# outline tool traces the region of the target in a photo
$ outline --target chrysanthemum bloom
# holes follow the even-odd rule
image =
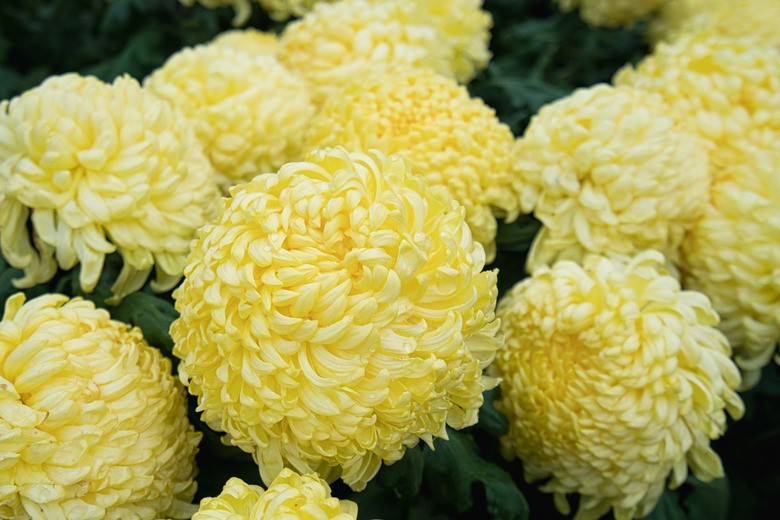
[[[170,289],[180,278],[195,230],[215,215],[219,196],[212,168],[186,117],[147,91],[129,76],[119,77],[111,85],[94,78],[71,74],[51,77],[37,87],[0,104],[0,247],[10,265],[25,270],[25,276],[13,283],[20,288],[51,280],[58,267],[69,269],[80,263],[80,283],[83,290],[91,293],[100,277],[105,255],[118,250],[125,264],[112,290],[117,300],[139,288],[156,266],[156,280],[151,287],[162,291]]]
[[[743,371],[743,383],[746,388],[753,385],[759,380],[761,368],[769,362],[780,337],[780,186],[780,140],[777,134],[768,133],[765,146],[760,139],[743,140],[731,143],[731,150],[740,152],[726,162],[711,190],[711,202],[684,242],[682,246],[684,285],[703,292],[711,298],[714,306],[722,318],[721,329],[728,337],[734,349],[736,362]]]
[[[315,475],[299,475],[286,468],[274,480],[266,492],[259,486],[245,484],[240,478],[231,478],[225,485],[222,492],[218,497],[202,499],[198,512],[193,516],[191,520],[260,520],[276,518],[294,519],[357,520],[357,505],[353,502],[332,497],[328,484]]]
[[[300,159],[304,156],[302,136],[315,110],[304,81],[292,75],[271,55],[253,55],[221,45],[199,45],[185,48],[171,56],[166,63],[147,77],[143,83],[146,88],[181,109],[194,125],[196,134],[204,145],[207,154],[217,172],[219,184],[225,187],[249,180],[257,174],[275,170],[287,162]]]
[[[147,345],[138,329],[110,319],[109,313],[86,301],[48,294],[26,302],[22,293],[8,299],[0,330],[0,518],[93,520],[100,519],[124,519],[189,518],[195,508],[190,504],[196,491],[194,458],[201,437],[188,422],[184,389],[171,374],[171,363],[159,350]]]
[[[589,26],[602,27],[633,26],[637,21],[649,18],[663,5],[669,0],[555,0],[564,12],[569,12],[579,7],[581,17]],[[671,0],[673,2],[678,0]]]
[[[481,0],[459,0],[455,1],[427,0],[404,2],[393,0],[343,0],[336,3],[319,3],[301,20],[289,24],[280,37],[280,59],[286,66],[306,79],[316,93],[315,99],[318,103],[353,81],[398,67],[429,69],[462,82],[466,82],[473,78],[477,70],[486,67],[491,55],[488,50],[489,32],[492,22],[490,15],[481,9]]]
[[[648,30],[651,40],[669,42],[684,34],[707,30],[728,37],[739,37],[752,36],[766,45],[780,46],[780,3],[776,0],[674,0],[665,2],[659,14],[650,25]]]
[[[519,188],[515,189],[512,171],[512,153],[514,138],[509,128],[498,120],[494,111],[477,98],[471,98],[467,90],[452,80],[427,71],[412,71],[376,75],[354,83],[329,100],[312,122],[308,137],[311,149],[340,145],[357,150],[380,149],[384,154],[399,153],[411,161],[414,172],[424,176],[429,186],[445,186],[453,197],[464,206],[473,237],[484,246],[488,263],[495,257],[496,222],[493,212],[512,221],[519,215]]]
[[[685,480],[689,468],[697,478],[706,482],[723,475],[722,464],[709,442],[725,432],[727,411],[735,420],[743,415],[743,403],[735,391],[740,383],[739,371],[731,360],[728,341],[715,327],[719,319],[705,295],[692,291],[681,291],[677,279],[662,273],[663,255],[649,250],[624,263],[595,255],[586,256],[583,266],[567,260],[540,269],[514,287],[499,303],[498,312],[507,343],[495,360],[496,373],[502,377],[500,400],[495,407],[509,418],[509,434],[501,439],[504,455],[522,459],[527,481],[549,479],[540,489],[554,493],[557,508],[566,515],[570,510],[565,494],[581,493],[578,519],[598,519],[612,508],[617,520],[643,517],[653,509],[671,473],[669,485],[676,488]]]
[[[660,93],[673,108],[677,115],[694,123],[698,132],[711,141],[715,150],[743,137],[753,128],[767,127],[780,131],[780,48],[764,44],[753,38],[729,38],[707,31],[682,36],[670,44],[660,43],[651,54],[634,67],[626,66],[615,75],[614,83]]]
[[[211,45],[217,46],[228,47],[237,51],[244,51],[251,55],[268,55],[275,56],[278,51],[278,38],[276,34],[262,31],[252,28],[235,29],[222,32],[211,41]]]
[[[423,177],[411,175],[409,163],[399,155],[348,153],[342,148],[313,151],[304,162],[286,164],[277,173],[260,175],[247,184],[234,188],[215,224],[203,228],[189,258],[184,283],[173,293],[181,316],[171,326],[181,378],[197,398],[203,420],[215,430],[227,432],[226,440],[253,454],[266,485],[286,466],[331,480],[340,477],[355,490],[361,490],[382,464],[399,460],[408,446],[446,436],[445,424],[458,429],[476,423],[483,391],[496,383],[482,374],[500,346],[495,318],[496,272],[483,271],[484,249],[471,238],[462,207],[441,187],[426,187]]]
[[[515,165],[524,190],[521,201],[525,212],[533,211],[544,226],[535,241],[528,259],[529,270],[561,258],[580,260],[585,253],[631,255],[645,249],[659,249],[674,258],[685,232],[702,213],[708,198],[709,178],[708,154],[701,138],[684,126],[658,95],[625,87],[597,86],[575,91],[572,95],[545,106],[531,121],[523,137],[516,142]]]

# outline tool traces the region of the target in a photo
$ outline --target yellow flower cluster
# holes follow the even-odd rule
[[[567,493],[581,493],[578,519],[597,519],[612,508],[617,520],[643,517],[653,509],[671,473],[670,486],[677,487],[685,480],[689,466],[696,478],[707,481],[723,475],[720,459],[709,444],[726,430],[726,410],[735,419],[743,415],[743,403],[735,391],[740,382],[739,371],[730,358],[728,340],[714,327],[719,319],[704,294],[681,290],[677,281],[662,272],[663,255],[647,250],[626,263],[591,255],[581,265],[565,260],[543,269],[516,285],[500,302],[497,310],[507,342],[495,360],[496,373],[502,378],[499,410],[510,420],[509,434],[501,440],[504,454],[521,457],[527,481],[548,479],[541,490],[554,493],[557,508],[568,514]]]
[[[22,293],[8,299],[0,328],[0,512],[0,518],[93,520],[129,518],[152,519],[161,517],[190,518],[193,508],[190,503],[196,491],[194,458],[201,435],[194,432],[187,419],[187,407],[183,388],[171,375],[171,362],[144,341],[139,330],[109,319],[107,311],[96,309],[89,301],[48,294],[25,303]]]
[[[211,41],[211,45],[230,48],[236,51],[244,51],[251,55],[268,55],[275,56],[278,51],[278,37],[273,33],[261,31],[253,28],[248,28],[244,29],[235,29],[222,32]]]
[[[462,209],[442,187],[427,188],[422,177],[411,175],[409,164],[400,156],[353,153],[337,148],[311,152],[305,162],[285,164],[278,173],[259,175],[247,184],[233,189],[217,222],[200,230],[181,285],[173,294],[181,316],[170,326],[181,377],[198,400],[203,420],[213,429],[226,432],[226,440],[255,455],[264,482],[270,483],[286,465],[302,473],[318,473],[329,480],[340,477],[355,490],[361,490],[382,464],[400,460],[406,448],[446,435],[445,424],[457,429],[476,423],[483,391],[496,383],[482,373],[501,345],[494,310],[497,293],[495,272],[483,271],[484,249],[472,240]]]
[[[171,56],[165,63],[144,80],[144,87],[182,110],[192,123],[218,176],[218,181],[224,188],[248,180],[257,174],[278,169],[283,163],[301,159],[304,153],[301,138],[315,110],[304,82],[287,71],[273,56],[262,54],[254,55],[222,45],[201,45],[185,48]]]
[[[301,20],[289,24],[281,35],[279,56],[284,65],[307,80],[315,93],[317,103],[334,94],[347,84],[375,73],[382,73],[397,67],[428,69],[465,83],[473,78],[477,70],[486,67],[491,55],[488,50],[489,30],[492,25],[492,17],[481,9],[481,0],[422,0],[411,2],[401,2],[394,0],[343,0],[334,4],[320,3]]]
[[[762,45],[752,38],[728,38],[706,31],[680,37],[670,44],[660,43],[651,55],[642,60],[635,68],[629,65],[618,71],[614,79],[615,85],[625,85],[661,94],[679,116],[688,119],[700,134],[712,141],[715,149],[728,146],[729,142],[741,139],[754,128],[771,128],[780,132],[780,48],[769,45]]]
[[[429,72],[411,71],[375,75],[348,86],[337,96],[332,97],[314,119],[308,135],[309,147],[313,149],[341,145],[351,150],[378,149],[386,154],[400,153],[410,161],[414,172],[422,175],[430,186],[445,186],[453,197],[466,208],[466,218],[475,239],[484,245],[488,263],[495,258],[496,221],[493,212],[514,221],[520,211],[512,170],[512,153],[514,138],[509,128],[498,120],[494,111],[477,98],[471,98],[467,90],[452,80]]]
[[[231,478],[225,485],[221,494],[216,497],[203,499],[197,513],[193,516],[191,520],[265,520],[278,519],[357,520],[357,505],[353,502],[332,497],[328,484],[315,475],[299,475],[286,468],[274,479],[266,492],[259,486],[245,484],[240,478]]]
[[[710,182],[708,155],[701,139],[674,116],[669,106],[657,95],[625,87],[612,87],[604,84],[576,91],[571,95],[545,106],[534,116],[515,150],[515,167],[523,190],[521,201],[524,212],[533,211],[544,226],[535,240],[528,259],[529,271],[558,259],[581,260],[585,254],[632,255],[644,249],[658,249],[674,258],[685,233],[704,211]]]
[[[765,45],[780,46],[780,3],[775,0],[676,0],[665,2],[658,16],[650,25],[648,33],[654,42],[663,41],[670,42],[682,35],[707,30],[726,37],[743,37],[750,36]]]
[[[579,8],[581,17],[588,25],[596,27],[603,27],[632,26],[637,21],[648,18],[666,3],[673,3],[678,0],[630,0],[555,0],[563,11],[567,12]]]
[[[180,279],[191,241],[197,229],[216,213],[218,192],[210,164],[185,117],[125,75],[108,85],[94,78],[71,74],[51,77],[37,87],[0,104],[0,248],[10,265],[25,270],[25,277],[14,282],[20,288],[51,280],[59,266],[65,270],[81,264],[80,281],[82,289],[90,293],[97,284],[106,254],[118,251],[124,260],[124,267],[112,289],[116,300],[141,287],[155,265],[157,278],[152,288],[168,290]],[[28,237],[28,219],[34,232]]]
[[[780,202],[780,140],[776,134],[770,132],[764,145],[753,139],[730,143],[730,148],[738,151],[720,173],[711,190],[711,200],[702,219],[698,220],[682,247],[684,285],[708,294],[722,319],[721,328],[728,337],[735,351],[735,360],[743,371],[744,387],[750,387],[758,381],[762,367],[768,363],[780,338]]]

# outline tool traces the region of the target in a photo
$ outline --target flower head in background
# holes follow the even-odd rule
[[[482,244],[486,251],[487,263],[495,258],[496,214],[513,221],[519,214],[519,199],[513,177],[511,155],[515,140],[509,128],[498,120],[494,111],[477,98],[471,98],[467,90],[452,80],[427,71],[410,71],[376,75],[354,83],[329,100],[312,122],[307,139],[311,149],[340,145],[356,150],[378,149],[386,154],[399,153],[409,160],[415,173],[423,175],[429,186],[444,186],[466,210],[466,218],[474,238]]]
[[[247,484],[239,478],[231,478],[225,485],[219,496],[202,500],[198,511],[191,520],[232,520],[236,518],[251,520],[259,520],[277,518],[294,519],[357,520],[357,505],[353,502],[332,497],[328,484],[315,475],[299,475],[285,467],[264,492],[261,487]]]
[[[275,33],[261,31],[253,28],[247,28],[245,29],[236,29],[225,31],[217,35],[210,43],[211,46],[227,47],[237,51],[243,51],[253,56],[260,55],[269,55],[274,56],[277,54],[279,45],[278,37]]]
[[[775,0],[675,0],[665,2],[657,17],[653,20],[648,29],[649,38],[656,43],[660,41],[671,42],[680,36],[706,30],[727,37],[754,37],[764,45],[773,45],[780,48],[780,3]]]
[[[69,74],[51,77],[37,87],[0,104],[0,249],[10,265],[25,270],[25,277],[14,282],[19,288],[49,281],[60,267],[67,270],[80,263],[80,283],[83,290],[90,293],[98,282],[106,253],[118,251],[125,263],[113,289],[115,302],[144,284],[152,268],[156,267],[155,290],[168,290],[180,279],[189,247],[197,229],[215,214],[218,203],[218,191],[211,166],[184,115],[142,88],[134,79],[124,75],[108,85],[93,77]],[[33,232],[28,234],[28,219]]]
[[[579,7],[581,18],[589,25],[593,27],[616,27],[620,26],[631,27],[638,21],[649,18],[666,3],[673,3],[678,0],[669,1],[665,0],[555,0],[564,12],[569,12]]]
[[[758,139],[756,134],[730,143],[728,160],[724,160],[711,191],[711,199],[702,218],[698,220],[683,243],[682,254],[683,285],[706,293],[723,320],[720,325],[734,349],[736,363],[743,370],[743,387],[750,387],[758,381],[762,367],[769,362],[780,337],[780,139],[777,133],[768,132]]]
[[[710,446],[710,441],[725,433],[727,412],[736,419],[743,415],[743,404],[735,390],[740,384],[739,371],[731,360],[728,341],[715,327],[719,319],[707,298],[698,292],[680,290],[679,283],[660,268],[664,256],[656,252],[644,252],[625,263],[594,255],[586,257],[582,265],[566,260],[538,270],[510,290],[497,306],[506,343],[495,360],[496,374],[502,378],[501,398],[495,407],[509,418],[509,434],[501,440],[505,455],[522,459],[527,481],[548,479],[541,489],[555,494],[555,504],[565,515],[570,510],[565,494],[581,493],[578,518],[598,518],[612,509],[617,520],[643,517],[653,509],[671,473],[670,486],[677,487],[685,480],[689,468],[698,479],[708,481],[723,475],[720,459]]]
[[[204,145],[206,153],[217,172],[219,183],[224,187],[247,181],[259,173],[274,171],[287,162],[303,159],[302,136],[315,110],[304,82],[291,74],[272,55],[252,55],[224,45],[212,44],[185,48],[171,56],[164,64],[145,79],[144,87],[182,110],[194,126],[196,134]]]
[[[254,455],[264,482],[270,483],[286,465],[302,473],[317,473],[330,480],[340,477],[355,490],[361,490],[383,463],[398,461],[408,446],[446,436],[445,425],[458,429],[476,423],[483,391],[496,383],[482,374],[501,343],[495,318],[496,272],[483,271],[484,249],[472,240],[462,207],[441,187],[426,187],[423,177],[411,175],[409,163],[399,155],[348,153],[342,148],[313,151],[304,162],[286,164],[275,174],[258,175],[248,184],[233,188],[216,223],[201,229],[186,268],[185,281],[174,293],[180,317],[170,326],[181,377],[198,400],[203,420],[213,429],[226,432],[227,441]]]
[[[171,374],[171,363],[160,351],[147,345],[139,330],[112,320],[107,312],[86,301],[48,294],[25,303],[22,293],[8,299],[0,326],[0,435],[4,461],[0,467],[0,517],[23,519],[38,518],[92,520],[107,518],[189,518],[195,508],[190,504],[196,491],[194,457],[201,437],[188,422],[185,391]]]
[[[728,146],[731,141],[740,140],[755,128],[768,128],[780,133],[780,48],[765,44],[753,38],[732,38],[719,35],[711,31],[702,31],[695,34],[681,36],[669,44],[661,43],[635,67],[627,66],[615,73],[614,83],[661,94],[678,116],[691,122],[695,130],[710,141],[714,150]]]
[[[521,203],[525,212],[533,211],[544,226],[536,238],[528,259],[529,270],[562,258],[580,261],[585,254],[632,255],[644,249],[659,249],[674,259],[686,231],[703,212],[708,199],[709,177],[709,160],[703,141],[680,121],[658,95],[625,87],[595,85],[545,106],[532,119],[522,138],[518,139],[514,161],[523,190]]]
[[[315,101],[321,103],[326,97],[336,94],[344,86],[375,73],[382,73],[397,67],[428,69],[465,83],[473,78],[477,70],[486,67],[490,57],[488,46],[492,19],[477,0],[423,0],[412,2],[400,2],[393,0],[344,0],[333,4],[319,3],[303,19],[289,24],[281,35],[279,56],[284,65],[307,80],[314,93]]]

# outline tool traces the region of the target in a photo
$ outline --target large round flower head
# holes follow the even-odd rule
[[[182,110],[192,122],[198,137],[204,144],[206,152],[218,174],[220,184],[225,187],[249,180],[259,173],[275,170],[287,162],[301,159],[304,153],[301,138],[315,110],[304,82],[287,71],[272,55],[253,55],[221,45],[199,45],[191,48],[185,48],[171,56],[164,65],[148,76],[144,82],[145,87]]]
[[[8,299],[0,326],[0,449],[3,453],[0,468],[0,518],[90,520],[132,518],[136,519],[189,518],[195,508],[190,504],[196,491],[194,457],[201,437],[188,422],[185,390],[171,374],[171,361],[145,342],[139,329],[111,320],[108,313],[87,301],[48,294],[26,302],[22,293]]]
[[[669,0],[555,0],[563,11],[567,12],[579,8],[581,17],[588,25],[596,27],[604,27],[633,26],[637,21],[649,18],[663,5]],[[671,0],[673,2],[678,0]]]
[[[401,2],[394,0],[343,0],[334,4],[320,3],[302,19],[287,26],[280,39],[280,58],[286,66],[306,79],[315,92],[315,98],[319,102],[336,93],[345,85],[375,73],[382,73],[397,67],[427,68],[465,83],[473,78],[477,70],[486,67],[490,57],[488,43],[492,17],[482,9],[480,0],[423,0],[411,2]]]
[[[269,55],[274,56],[277,54],[279,44],[278,37],[275,33],[261,31],[253,28],[248,28],[244,29],[234,29],[222,32],[213,39],[210,44],[216,46],[227,47],[237,51],[243,51],[251,55]]]
[[[770,359],[780,338],[780,200],[780,139],[777,134],[767,132],[764,137],[732,142],[730,148],[734,152],[721,169],[711,191],[711,200],[704,215],[691,230],[682,247],[684,285],[708,294],[722,318],[721,328],[728,337],[735,351],[735,360],[742,370],[745,388],[758,382],[761,369]]]
[[[497,310],[507,342],[493,363],[501,380],[501,398],[495,406],[509,418],[509,434],[500,440],[506,457],[521,457],[527,481],[549,479],[541,489],[555,494],[555,504],[565,515],[570,510],[565,494],[581,493],[578,519],[598,519],[612,508],[617,520],[643,517],[653,509],[669,477],[672,488],[684,482],[689,468],[697,478],[707,481],[723,475],[720,459],[710,446],[710,440],[722,435],[726,427],[726,410],[734,419],[741,417],[744,405],[735,390],[740,383],[739,371],[731,360],[729,342],[715,327],[719,319],[707,298],[700,293],[680,290],[678,281],[662,270],[663,255],[648,250],[625,262],[590,254],[581,265],[567,260],[542,268],[512,288],[500,302]]]
[[[352,84],[328,101],[312,122],[308,136],[310,149],[341,145],[351,149],[378,149],[387,154],[400,153],[411,161],[414,172],[423,175],[429,185],[445,186],[454,198],[466,208],[466,217],[474,238],[484,246],[488,263],[495,257],[496,221],[492,211],[513,221],[520,213],[518,191],[514,191],[511,155],[515,140],[509,128],[498,120],[494,111],[479,99],[470,97],[467,90],[452,80],[426,70],[376,75]]]
[[[714,149],[727,146],[730,141],[741,139],[753,127],[768,127],[780,132],[780,48],[762,44],[754,38],[730,38],[705,31],[680,37],[670,44],[660,43],[651,55],[642,60],[635,68],[629,65],[616,73],[613,83],[659,93],[672,105],[676,114],[691,121],[699,133],[711,141]]]
[[[657,95],[625,87],[598,86],[577,90],[572,95],[545,106],[531,121],[523,137],[516,142],[515,165],[523,190],[521,202],[525,212],[533,211],[544,226],[534,242],[528,261],[529,270],[559,258],[578,260],[586,253],[632,255],[644,249],[658,249],[673,257],[683,238],[684,233],[703,212],[708,197],[709,165],[706,149],[701,139],[674,117],[668,105]]]
[[[174,294],[181,317],[171,325],[181,377],[198,398],[203,420],[214,429],[226,432],[228,441],[255,455],[264,482],[269,483],[287,465],[302,473],[317,472],[330,480],[340,477],[354,489],[361,490],[384,462],[398,461],[408,446],[446,436],[445,424],[457,429],[476,423],[483,391],[496,383],[482,374],[500,346],[495,318],[496,272],[483,271],[484,249],[471,238],[462,207],[441,187],[426,187],[423,177],[411,175],[409,163],[399,155],[348,153],[342,148],[313,151],[304,162],[290,163],[276,173],[256,176],[250,183],[233,189],[217,222],[202,229],[190,255],[184,281]]]
[[[658,16],[650,25],[648,30],[651,40],[670,42],[682,35],[705,30],[729,37],[740,37],[751,36],[768,45],[780,46],[780,3],[776,0],[675,0],[665,2]]]
[[[198,511],[191,520],[270,520],[278,518],[290,519],[349,520],[357,520],[357,503],[332,497],[329,485],[315,475],[299,475],[285,467],[265,491],[259,486],[245,484],[240,478],[230,478],[219,496],[202,500]]]
[[[93,77],[71,74],[51,77],[37,87],[0,104],[0,247],[10,265],[25,270],[25,277],[14,282],[20,288],[51,280],[59,266],[67,270],[81,263],[80,281],[83,291],[92,292],[99,278],[106,254],[118,250],[125,264],[112,290],[116,300],[142,286],[154,265],[158,276],[153,288],[163,291],[171,288],[180,278],[194,232],[217,212],[218,193],[211,166],[184,115],[142,88],[134,79],[124,75],[108,85]],[[32,229],[32,245],[28,231],[28,218]]]

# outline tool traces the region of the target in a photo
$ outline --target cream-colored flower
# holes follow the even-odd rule
[[[0,326],[0,519],[71,519],[75,520],[189,518],[195,508],[190,504],[196,491],[194,457],[201,437],[188,422],[184,389],[171,375],[171,362],[145,343],[140,330],[110,319],[109,313],[86,301],[48,294],[26,302],[22,293],[8,299]]]
[[[301,159],[304,154],[302,137],[315,110],[304,82],[287,71],[272,55],[251,55],[223,45],[199,45],[185,48],[171,56],[164,64],[145,79],[144,86],[152,92],[181,109],[191,121],[218,175],[218,182],[224,187],[247,181],[259,173],[274,171],[287,162]]]
[[[399,155],[348,153],[342,148],[313,151],[304,162],[286,164],[278,173],[259,175],[246,185],[235,187],[216,223],[202,229],[189,259],[183,284],[173,293],[181,316],[170,327],[181,377],[198,400],[203,420],[215,430],[226,432],[226,440],[255,456],[264,482],[270,483],[286,465],[302,473],[317,473],[330,480],[340,477],[354,489],[361,490],[382,464],[400,460],[406,448],[446,435],[445,424],[458,429],[476,423],[483,391],[496,383],[482,374],[500,346],[495,318],[496,272],[484,271],[484,249],[472,240],[462,207],[441,187],[426,187],[423,177],[411,175],[409,163]]]
[[[653,20],[648,29],[648,34],[653,42],[663,41],[670,42],[682,35],[705,30],[729,37],[754,37],[763,44],[780,47],[780,3],[776,0],[675,0],[665,2],[657,18]]]
[[[429,186],[445,186],[453,197],[464,206],[473,237],[482,244],[486,251],[487,263],[495,258],[496,214],[512,221],[520,214],[519,202],[512,171],[512,153],[514,138],[509,128],[498,120],[494,111],[477,98],[471,98],[467,90],[452,80],[427,71],[410,71],[378,75],[355,82],[327,102],[311,124],[308,139],[310,149],[339,145],[356,150],[380,149],[385,154],[400,153],[412,163],[413,171],[424,176]]]
[[[261,487],[247,484],[239,478],[231,478],[225,485],[221,494],[216,497],[203,499],[197,513],[193,516],[192,520],[268,520],[279,518],[289,519],[348,520],[357,520],[357,505],[353,502],[332,497],[328,484],[315,475],[299,475],[285,467],[265,491]]]
[[[732,141],[741,139],[754,128],[770,128],[780,132],[780,48],[763,44],[752,38],[731,38],[718,35],[709,30],[679,37],[671,44],[660,43],[651,55],[642,60],[636,67],[626,66],[615,75],[614,83],[659,93],[670,103],[677,115],[692,122],[699,133],[711,141],[714,150],[727,146]]]
[[[678,0],[555,0],[563,11],[567,12],[579,8],[581,17],[589,26],[602,27],[633,26],[636,22],[650,17],[666,3],[673,3]]]
[[[708,199],[709,177],[708,153],[701,139],[680,121],[658,95],[625,87],[597,86],[575,91],[572,95],[545,106],[531,121],[523,137],[516,142],[515,165],[523,190],[521,202],[525,212],[533,211],[544,227],[535,240],[528,261],[529,270],[562,258],[580,260],[586,253],[632,255],[644,249],[659,249],[674,259],[686,231],[703,212]]]
[[[113,288],[115,302],[144,284],[154,265],[156,272],[155,290],[168,290],[180,279],[191,241],[197,229],[217,212],[218,192],[211,167],[185,116],[144,89],[130,76],[119,77],[110,85],[95,78],[69,74],[51,77],[37,87],[0,104],[0,248],[10,265],[25,270],[25,277],[14,282],[19,288],[49,281],[60,267],[68,270],[80,263],[80,283],[83,290],[90,293],[97,284],[106,254],[118,251],[125,263]],[[33,232],[28,234],[28,220]]]
[[[334,4],[320,3],[301,20],[289,24],[280,37],[280,59],[287,67],[307,80],[315,93],[315,100],[320,103],[327,97],[335,94],[346,85],[375,73],[382,73],[397,67],[407,67],[432,70],[465,83],[473,78],[477,70],[486,67],[491,55],[487,49],[492,18],[481,7],[480,0],[423,0],[411,2],[399,2],[395,0],[343,0]]]
[[[714,307],[722,317],[721,329],[728,337],[734,349],[736,361],[743,373],[744,387],[750,387],[758,381],[762,367],[768,363],[780,338],[780,206],[780,135],[766,131],[761,137],[756,135],[730,143],[729,160],[724,160],[711,191],[711,202],[684,242],[682,250],[683,285],[703,292],[711,298]]]
[[[743,415],[743,404],[735,390],[740,384],[739,371],[731,360],[729,342],[715,327],[719,319],[707,298],[699,292],[681,291],[676,279],[662,272],[663,255],[653,251],[641,253],[626,263],[593,255],[586,257],[583,266],[567,260],[538,270],[509,291],[497,308],[507,343],[495,360],[496,373],[502,378],[500,400],[495,407],[509,418],[509,434],[501,440],[505,456],[521,458],[527,481],[548,479],[541,489],[555,494],[556,507],[565,514],[570,510],[565,494],[581,493],[578,519],[597,519],[612,509],[617,520],[643,517],[653,509],[671,473],[670,486],[675,487],[684,482],[689,468],[697,478],[707,481],[723,475],[720,459],[710,446],[710,440],[722,435],[726,427],[726,410],[735,420]]]
[[[274,56],[277,54],[279,45],[278,37],[275,33],[261,31],[253,28],[248,28],[244,29],[235,29],[222,32],[211,41],[211,45],[216,46],[227,47],[237,51],[244,51],[251,55],[269,55]]]

